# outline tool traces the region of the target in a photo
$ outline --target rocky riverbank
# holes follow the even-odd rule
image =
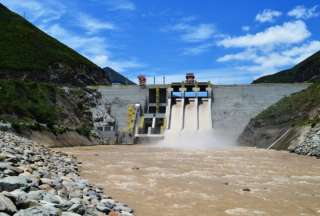
[[[304,141],[300,143],[292,149],[291,150],[292,152],[303,155],[316,156],[314,157],[320,158],[320,123],[309,130],[306,134],[303,140]]]
[[[0,131],[0,145],[1,149],[0,158],[0,216],[12,215],[17,216],[41,216],[45,215],[52,216],[76,216],[80,215],[95,216],[105,215],[120,216],[132,216],[134,211],[125,204],[116,201],[104,194],[102,189],[94,186],[90,184],[85,180],[79,177],[79,170],[78,163],[76,159],[63,153],[53,151],[43,146],[9,132],[4,132]]]

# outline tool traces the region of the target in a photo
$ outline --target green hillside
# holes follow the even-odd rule
[[[47,84],[39,82],[10,80],[0,80],[0,121],[9,122],[18,133],[29,129],[36,130],[48,130],[54,133],[63,133],[69,130],[75,130],[84,135],[87,135],[91,129],[91,116],[88,112],[88,108],[91,106],[91,102],[90,98],[95,96],[88,89],[82,88],[68,88],[67,92],[62,88],[60,88],[53,84]]]
[[[20,16],[12,12],[0,3],[0,78],[5,79],[21,79],[28,80],[49,82],[61,84],[79,85],[98,84],[105,84],[109,83],[106,75],[103,70],[87,59],[76,52],[45,33]]]
[[[288,83],[303,82],[307,82],[320,81],[320,51],[319,51],[305,60],[295,66],[291,69],[279,72],[275,74],[270,75],[261,77],[254,81],[252,82],[255,83]]]

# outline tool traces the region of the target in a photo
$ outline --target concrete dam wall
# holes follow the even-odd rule
[[[112,85],[114,86],[100,87],[99,90],[100,94],[101,92],[103,104],[104,103],[111,107],[111,114],[116,120],[118,129],[123,130],[127,128],[128,105],[135,104],[140,104],[145,107],[147,96],[147,89],[140,88],[139,86],[133,86]]]
[[[215,133],[229,138],[231,142],[234,142],[251,119],[268,107],[284,97],[307,88],[311,84],[254,84],[252,85],[218,85],[213,87],[213,99],[212,112],[213,128]]]
[[[145,133],[150,133],[150,131],[157,131],[162,134],[165,123],[170,121],[171,129],[178,130],[183,127],[188,131],[193,130],[207,129],[213,125],[212,133],[219,139],[223,136],[229,143],[234,143],[237,138],[251,119],[269,106],[275,103],[284,97],[307,88],[310,84],[257,84],[255,85],[213,85],[212,90],[212,102],[195,105],[192,100],[185,104],[184,115],[181,115],[183,108],[181,108],[181,102],[177,101],[174,105],[171,105],[171,99],[168,99],[167,104],[161,99],[160,105],[165,109],[158,113],[156,111],[156,103],[157,99],[150,100],[151,89],[155,86],[147,86],[147,88],[141,88],[138,86],[112,86],[98,88],[102,95],[103,104],[104,103],[111,107],[111,115],[116,119],[118,131],[126,131],[128,128],[128,105],[140,104],[141,110],[144,110],[144,120],[138,119],[136,124],[148,124],[147,128],[144,129]],[[162,90],[169,92],[170,86],[161,86]],[[166,113],[170,105],[170,112],[169,120]],[[146,113],[153,109],[155,113]],[[159,130],[154,130],[154,126],[160,128]],[[167,92],[164,98],[169,97]],[[211,112],[208,111],[208,107],[211,107]],[[156,95],[156,90],[153,94]],[[211,118],[208,115],[210,112]]]

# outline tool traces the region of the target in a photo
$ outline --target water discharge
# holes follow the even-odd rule
[[[182,124],[183,118],[182,120],[183,108],[182,103],[181,101],[177,101],[175,105],[172,106],[171,117],[170,123],[171,122],[170,130],[176,131],[180,131],[182,128]]]
[[[189,100],[184,108],[184,101],[179,100],[172,106],[171,119],[171,126],[169,130],[165,131],[164,139],[157,143],[156,147],[165,147],[194,150],[199,149],[217,149],[226,148],[235,145],[234,139],[230,139],[230,135],[217,130],[212,128],[212,124],[211,111],[210,101],[206,100],[203,101],[199,104],[197,99],[193,100]]]
[[[197,105],[195,101],[196,100],[191,100],[193,101],[189,101],[189,102],[185,107],[184,124],[184,131],[189,132],[193,132],[197,130],[198,128],[198,112]]]
[[[203,101],[201,105],[199,105],[199,127],[200,131],[207,131],[211,129],[212,129],[212,124],[211,109],[210,102],[208,101]]]

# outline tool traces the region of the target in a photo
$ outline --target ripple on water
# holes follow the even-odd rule
[[[267,213],[263,211],[253,209],[239,208],[234,208],[232,209],[227,209],[225,212],[226,214],[234,216],[254,216],[267,215]]]

